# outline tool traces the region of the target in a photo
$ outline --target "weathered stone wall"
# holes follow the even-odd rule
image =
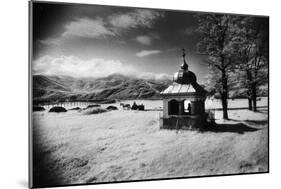
[[[196,129],[200,129],[204,128],[205,125],[206,127],[206,121],[207,115],[205,114],[203,115],[194,116],[184,117],[175,117],[171,116],[170,118],[160,118],[160,128],[163,129],[180,129],[189,130]]]

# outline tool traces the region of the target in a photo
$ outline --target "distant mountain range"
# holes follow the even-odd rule
[[[141,79],[139,78],[126,76],[118,74],[114,74],[109,76],[101,78],[76,78],[68,76],[57,76],[35,75],[33,77],[33,101],[55,101],[59,100],[63,101],[67,100],[71,101],[94,100],[111,100],[116,99],[120,100],[135,99],[160,99],[160,92],[169,86],[173,82],[168,79],[155,80],[157,79]],[[246,89],[242,87],[236,88],[230,91],[229,92],[229,98],[246,98],[247,96]],[[267,84],[260,87],[258,91],[258,96],[268,96],[268,88]],[[215,98],[219,98],[219,93],[211,93],[208,95],[214,95]],[[208,87],[203,87],[208,90]]]
[[[50,101],[59,100],[92,100],[115,99],[155,99],[159,98],[159,93],[167,87],[173,82],[168,79],[157,80],[147,79],[143,79],[126,76],[118,74],[114,74],[107,77],[99,78],[77,78],[66,76],[57,76],[35,75],[33,77],[33,99],[36,100]]]

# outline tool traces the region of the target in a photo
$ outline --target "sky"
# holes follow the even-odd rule
[[[186,48],[186,60],[189,66],[189,70],[193,71],[197,76],[198,82],[203,81],[205,76],[208,72],[207,67],[203,62],[203,58],[196,53],[196,45],[199,39],[196,29],[198,24],[194,12],[167,10],[148,9],[94,5],[45,3],[35,2],[33,5],[33,56],[32,66],[33,74],[58,75],[66,75],[76,77],[104,77],[116,73],[127,75],[131,75],[142,78],[152,78],[156,79],[169,78],[177,71],[182,63],[182,48]]]

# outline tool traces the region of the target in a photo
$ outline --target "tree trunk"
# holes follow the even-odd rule
[[[228,114],[227,107],[228,109],[227,104],[227,97],[226,99],[225,94],[222,94],[222,98],[221,98],[223,110],[223,119],[228,119]]]
[[[253,83],[252,88],[252,95],[253,107],[253,111],[256,112],[257,110],[257,94],[256,85],[257,84]]]
[[[225,69],[220,70],[222,71],[222,88],[221,97],[223,112],[223,119],[228,119],[228,106],[227,102],[228,98],[228,85],[226,76]]]
[[[252,110],[252,101],[251,97],[248,97],[248,109],[251,110]]]
[[[248,103],[248,109],[250,110],[254,109],[252,107],[253,100],[252,99],[252,91],[251,93],[252,89],[251,83],[252,81],[252,75],[249,69],[246,70],[247,78],[247,86],[248,90],[247,88]]]
[[[257,110],[257,79],[258,75],[257,74],[258,70],[257,65],[258,64],[255,60],[255,65],[253,78],[252,78],[254,82],[252,82],[252,87],[251,87],[253,106],[253,111],[256,112]],[[260,60],[261,59],[258,59],[258,63]]]

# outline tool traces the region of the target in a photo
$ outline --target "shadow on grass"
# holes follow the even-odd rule
[[[42,144],[46,143],[42,137],[38,137],[40,136],[39,129],[34,129],[33,132],[33,170],[32,168],[33,181],[32,186],[33,188],[42,187],[59,186],[63,184],[63,178],[58,169],[54,169],[55,163],[53,159],[52,154],[53,150],[44,150],[42,146]]]
[[[268,119],[258,120],[243,120],[229,119],[229,120],[241,123],[242,122],[246,123],[247,125],[251,125],[260,126],[268,124]]]
[[[90,168],[88,165],[89,161],[86,156],[65,156],[64,152],[69,148],[69,143],[61,142],[54,142],[48,139],[46,134],[40,125],[35,123],[33,130],[33,153],[32,166],[33,181],[32,186],[33,188],[62,186],[72,184],[90,170]]]
[[[224,124],[210,123],[212,124],[208,124],[203,130],[202,128],[202,132],[214,132],[219,133],[228,132],[233,133],[244,134],[244,132],[253,132],[259,130],[259,129],[251,127],[250,127],[247,125],[242,123],[228,124]]]
[[[249,124],[259,125],[263,125],[268,124],[268,120],[266,119],[264,120],[245,120],[244,122],[248,123]]]

